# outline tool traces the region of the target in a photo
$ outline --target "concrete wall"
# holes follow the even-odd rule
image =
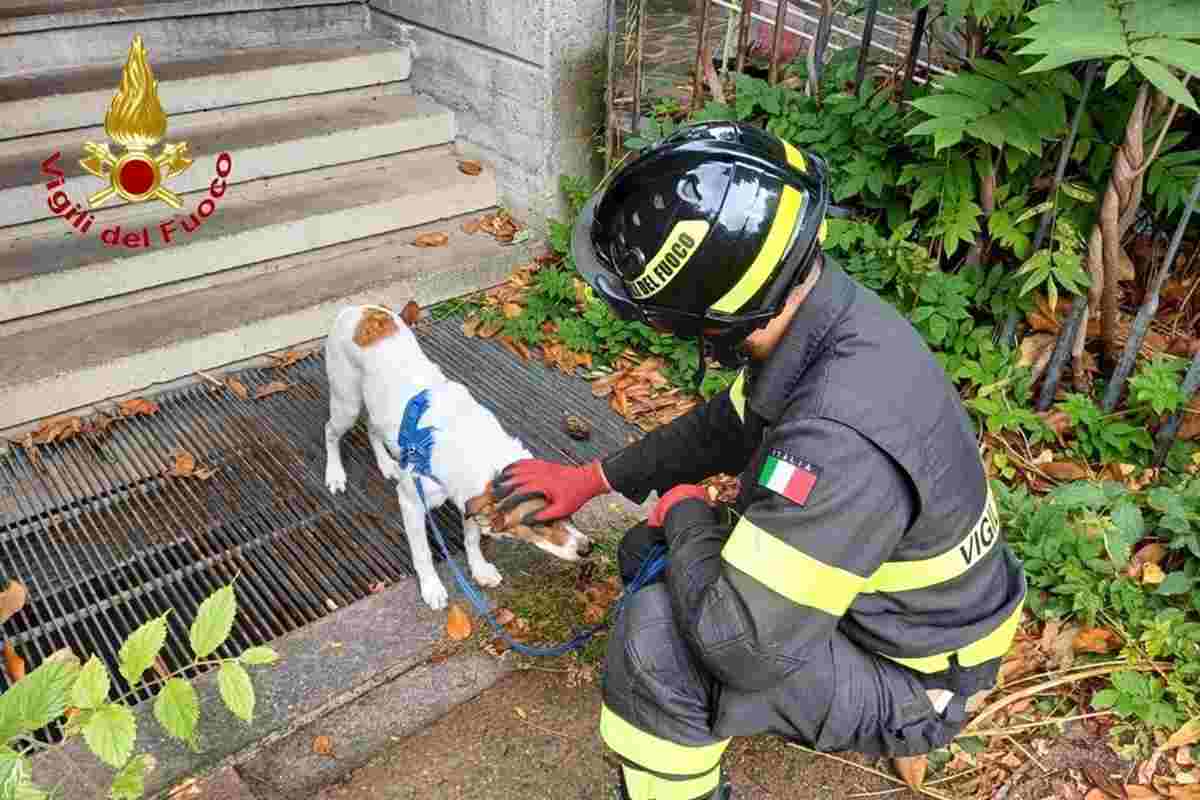
[[[564,216],[566,207],[558,187],[559,175],[597,174],[594,129],[603,119],[603,74],[605,31],[605,0],[462,0],[450,4],[442,0],[369,0],[371,35],[400,39],[410,35],[417,48],[412,77],[413,88],[455,111],[461,141],[497,166],[501,201],[536,228],[544,228],[546,218]]]

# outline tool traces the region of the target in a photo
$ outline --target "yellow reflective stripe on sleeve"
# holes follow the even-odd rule
[[[735,526],[722,551],[722,557],[728,563],[794,603],[823,611],[836,617],[841,617],[860,591],[867,579],[835,566],[826,564],[806,554],[774,536],[742,517]]]
[[[717,787],[720,780],[721,770],[715,767],[708,773],[698,777],[680,780],[670,780],[622,765],[625,783],[630,800],[693,800],[697,798],[709,796]]]
[[[989,487],[984,508],[977,523],[949,550],[933,558],[919,560],[883,563],[871,576],[862,590],[863,593],[886,592],[899,592],[927,588],[954,579],[965,573],[993,549],[1000,538],[999,520],[993,496]]]
[[[703,776],[718,766],[729,739],[702,746],[687,746],[674,743],[643,731],[626,721],[608,708],[606,704],[602,704],[600,727],[601,738],[615,752],[632,762],[661,773],[684,776]]]
[[[788,163],[793,167],[801,171],[807,172],[807,163],[803,154],[795,147],[785,140],[780,139],[783,142]]]
[[[957,650],[924,657],[906,658],[883,655],[893,661],[916,671],[924,673],[936,673],[950,668],[949,655],[957,652],[959,665],[963,667],[972,667],[995,658],[1002,658],[1010,649],[1021,620],[1024,601],[1022,600],[1011,614],[997,628],[987,635]]]
[[[734,286],[711,306],[711,310],[731,315],[739,310],[766,284],[777,268],[791,238],[792,231],[801,211],[803,196],[794,188],[785,186],[781,195],[778,207],[769,231],[755,260]]]
[[[730,399],[739,418],[744,422],[745,420],[745,367],[738,374],[730,388]]]

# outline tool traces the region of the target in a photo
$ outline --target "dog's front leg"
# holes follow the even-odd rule
[[[402,471],[400,466],[397,462],[388,452],[384,439],[372,428],[369,432],[369,439],[379,467],[385,479],[398,480]]]
[[[473,578],[480,586],[491,587],[498,586],[502,581],[502,577],[498,569],[483,556],[481,549],[481,527],[473,517],[466,517],[464,521],[463,529],[465,545],[468,563]]]
[[[409,545],[414,568],[418,578],[423,599],[430,608],[438,610],[447,606],[448,594],[435,569],[429,544],[424,511],[419,499],[413,477],[407,473],[400,473],[397,491],[405,532]]]

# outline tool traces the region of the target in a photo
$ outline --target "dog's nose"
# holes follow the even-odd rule
[[[589,539],[585,539],[578,549],[578,557],[585,558],[589,557],[592,552],[594,546],[592,541]]]

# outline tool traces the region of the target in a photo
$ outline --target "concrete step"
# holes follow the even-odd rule
[[[348,303],[377,302],[401,307],[410,299],[425,306],[502,282],[516,265],[530,260],[528,245],[499,245],[490,235],[462,233],[463,217],[312,251],[276,261],[292,262],[247,280],[182,294],[80,319],[76,322],[0,337],[0,430],[187,376],[326,335],[337,311]],[[410,244],[418,234],[435,231],[447,233],[450,242],[445,247],[421,248]]]
[[[112,21],[98,26],[70,27],[16,34],[6,38],[5,47],[0,48],[0,76],[21,76],[62,68],[123,63],[134,35],[141,35],[146,43],[152,64],[183,59],[218,56],[229,49],[271,46],[301,46],[312,40],[359,37],[367,33],[367,14],[361,3],[335,1],[327,4],[294,8],[274,8],[192,16]]]
[[[488,165],[480,175],[470,176],[459,171],[452,146],[438,146],[396,155],[327,167],[275,178],[260,179],[230,187],[214,202],[209,189],[184,195],[180,212],[154,201],[98,210],[83,234],[61,217],[0,230],[0,323],[190,279],[487,208],[498,203],[494,170]]]
[[[157,81],[160,101],[168,116],[194,111],[220,108],[407,80],[411,69],[411,50],[384,39],[363,37],[309,40],[300,45],[277,45],[230,49],[210,56],[167,58],[155,52],[155,41],[145,36],[151,68]],[[0,140],[55,131],[102,125],[109,105],[120,84],[122,67],[132,38],[126,38],[119,59],[111,63],[0,78]]]
[[[329,0],[8,0],[0,11],[0,35],[99,25],[120,22],[124,23],[156,19],[247,11],[257,11],[334,4]],[[348,4],[357,0],[342,0]]]
[[[452,142],[456,133],[453,113],[425,98],[412,96],[408,82],[396,82],[377,86],[172,116],[165,142],[187,142],[194,164],[170,183],[176,193],[206,189],[214,175],[216,157],[228,151],[237,167],[229,180],[237,183],[333,165],[351,159],[366,159]],[[39,165],[54,153],[62,154],[55,166],[65,173],[65,184],[59,188],[78,201],[104,187],[103,182],[85,171],[80,164],[83,142],[108,142],[102,125],[89,128],[0,142],[0,228],[52,217],[46,184],[52,177],[42,174]],[[105,205],[125,204],[117,196]]]

